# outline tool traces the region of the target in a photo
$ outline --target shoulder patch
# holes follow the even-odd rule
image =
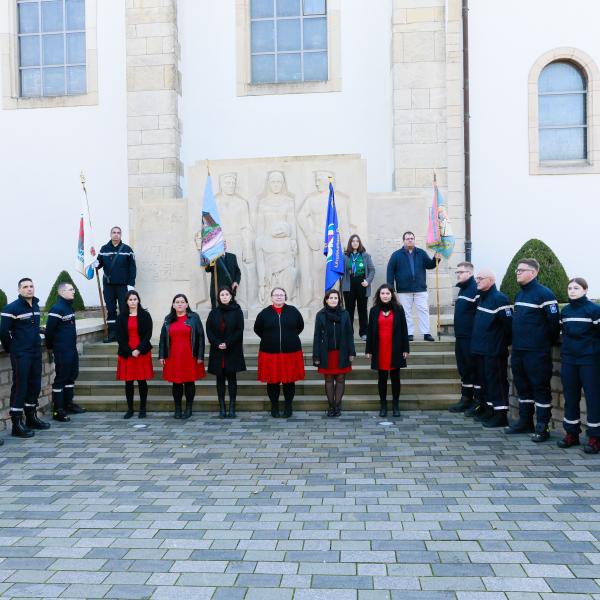
[[[508,309],[505,309],[505,313],[507,317],[512,317],[512,310],[510,308],[506,308]]]
[[[558,305],[556,304],[551,304],[550,307],[550,312],[554,314],[558,312]]]

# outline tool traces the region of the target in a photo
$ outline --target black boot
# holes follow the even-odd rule
[[[143,419],[141,418],[146,418],[147,414],[147,402],[145,399],[141,400],[140,401],[140,406],[138,416],[138,418]]]
[[[494,428],[503,427],[507,426],[508,422],[507,417],[507,410],[494,410],[492,416],[482,422],[483,426],[487,428]]]
[[[533,433],[535,429],[533,421],[533,416],[528,417],[520,417],[518,421],[512,424],[505,428],[504,432],[507,434],[518,434]]]
[[[483,422],[490,419],[494,416],[494,411],[492,406],[486,404],[485,408],[477,413],[474,418],[474,421],[479,422]]]
[[[393,417],[397,418],[401,416],[399,405],[399,399],[397,398],[392,400],[392,405]]]
[[[218,399],[219,405],[219,418],[223,419],[227,417],[226,410],[225,400],[224,396],[219,395]]]
[[[484,401],[474,402],[470,407],[465,410],[464,415],[467,417],[473,418],[477,416],[486,410],[487,405]]]
[[[173,415],[175,419],[182,419],[182,401],[180,400],[174,400],[174,415]]]
[[[26,406],[24,410],[25,414],[25,423],[28,428],[33,429],[42,430],[46,430],[51,427],[50,423],[45,422],[39,419],[36,412],[37,408],[36,406]]]
[[[293,414],[292,404],[292,400],[290,399],[285,399],[284,401],[284,405],[283,418],[288,418],[292,416]]]
[[[130,419],[134,414],[134,409],[133,400],[131,400],[127,399],[127,410],[123,416],[124,419]]]
[[[236,397],[230,395],[229,409],[228,414],[228,418],[236,418]]]
[[[59,422],[68,422],[71,420],[64,409],[64,400],[62,391],[53,391],[52,396],[52,419]]]
[[[382,417],[387,417],[387,400],[380,400],[380,407],[379,416]]]
[[[73,401],[74,395],[74,387],[70,386],[64,388],[63,394],[64,410],[69,414],[84,414],[88,410],[80,406]]]
[[[193,400],[186,400],[185,409],[182,415],[183,420],[184,419],[189,419],[192,415],[192,410]]]
[[[461,396],[460,400],[456,403],[448,407],[448,411],[452,413],[459,413],[464,412],[470,408],[473,404],[473,400],[466,396]]]
[[[279,401],[277,400],[271,400],[271,416],[274,418],[278,418],[280,417],[279,406]]]
[[[11,411],[10,415],[12,423],[12,436],[23,438],[31,438],[36,434],[31,430],[24,426],[22,419],[22,413],[12,412]]]

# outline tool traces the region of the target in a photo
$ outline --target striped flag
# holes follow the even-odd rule
[[[89,211],[89,206],[87,197],[87,193],[84,185],[84,195],[82,201],[82,206],[80,215],[78,239],[75,269],[90,281],[94,276],[94,264],[97,259],[97,254],[94,243]]]
[[[201,266],[208,266],[221,256],[225,254],[225,242],[218,212],[217,206],[212,187],[211,175],[209,174],[206,181],[204,193],[202,212],[201,247],[201,256],[200,258]]]

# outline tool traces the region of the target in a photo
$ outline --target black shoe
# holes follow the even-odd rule
[[[475,417],[479,414],[486,409],[487,405],[477,402],[464,411],[465,417],[471,418]]]
[[[50,423],[45,422],[39,419],[37,415],[37,407],[25,407],[24,411],[25,415],[25,424],[27,428],[41,430],[46,430],[51,427]]]
[[[424,341],[434,342],[436,340],[429,334],[425,334],[423,337]]]
[[[29,438],[34,437],[35,433],[24,425],[22,419],[22,413],[11,413],[10,415],[12,423],[12,428],[11,435],[16,437],[23,438]]]
[[[588,442],[584,447],[584,452],[587,454],[596,454],[600,452],[600,438],[598,437],[589,436]]]
[[[219,418],[223,419],[227,417],[226,410],[225,401],[224,397],[222,398],[218,397],[219,407]]]
[[[4,444],[4,440],[0,438],[0,446],[3,446]]]
[[[392,405],[392,413],[393,417],[397,418],[401,416],[400,411],[399,404],[399,400],[393,400]]]
[[[71,420],[70,418],[63,409],[57,409],[55,410],[54,410],[52,415],[52,419],[58,422],[70,422]]]
[[[492,407],[488,405],[482,410],[477,413],[474,418],[474,421],[479,422],[483,422],[490,419],[494,416],[494,411]]]
[[[113,334],[109,334],[109,335],[103,338],[102,342],[106,344],[107,343],[112,343],[117,341],[116,337],[117,336]]]
[[[123,417],[124,419],[128,419],[132,418],[134,414],[134,410],[131,408],[124,413]]]
[[[459,413],[464,412],[470,408],[473,404],[473,400],[470,398],[465,396],[461,396],[460,400],[456,403],[448,407],[448,411],[452,413]]]
[[[379,416],[382,417],[387,417],[387,402],[385,401],[380,401],[380,407]]]
[[[535,433],[531,436],[531,440],[536,443],[540,443],[544,442],[548,440],[550,436],[548,429],[546,425],[536,426]]]
[[[563,439],[557,441],[557,447],[565,449],[574,446],[580,445],[579,435],[567,433]]]
[[[87,409],[80,406],[75,403],[72,403],[65,406],[65,411],[70,414],[82,414],[87,412]]]
[[[230,397],[229,407],[228,414],[228,418],[236,418],[236,398],[234,397]]]
[[[279,418],[280,416],[279,405],[279,401],[277,400],[275,401],[271,401],[271,409],[270,413],[273,418]]]
[[[185,419],[189,419],[192,415],[192,409],[193,401],[190,401],[186,400],[185,410],[182,414],[182,418]]]
[[[335,417],[336,415],[336,411],[335,407],[330,405],[327,411],[326,412],[326,416],[329,417]]]
[[[505,428],[504,433],[510,435],[515,434],[519,434],[534,433],[535,429],[532,419],[527,420],[519,419],[518,421],[512,424]]]
[[[290,401],[286,400],[284,404],[283,418],[289,418],[293,415],[292,402],[293,401]]]
[[[415,340],[414,339],[414,336],[411,334],[408,335],[408,340],[411,341]]]
[[[176,419],[182,419],[182,407],[181,400],[174,402],[174,413],[173,417]]]
[[[146,404],[145,402],[141,402],[140,405],[138,416],[139,419],[146,418],[147,415]]]
[[[507,415],[507,411],[503,410],[494,411],[494,413],[491,418],[487,419],[482,422],[482,425],[487,428],[493,428],[506,427],[508,424]]]

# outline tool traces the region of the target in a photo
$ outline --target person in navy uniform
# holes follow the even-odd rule
[[[471,339],[476,310],[476,303],[479,298],[479,294],[474,276],[474,265],[469,262],[460,262],[457,266],[456,274],[459,291],[455,304],[454,317],[455,347],[455,355],[457,366],[461,379],[461,397],[459,401],[449,407],[449,411],[453,413],[465,412],[481,402],[481,384],[477,377],[476,367],[477,361],[471,353]]]
[[[561,314],[562,334],[561,357],[561,376],[565,406],[563,424],[566,436],[557,442],[558,447],[566,448],[580,444],[579,437],[581,430],[580,412],[581,392],[583,387],[587,409],[587,431],[588,441],[584,448],[585,453],[594,454],[600,453],[600,306],[590,301],[587,297],[588,284],[582,277],[569,280],[568,287],[569,304],[563,308]]]
[[[511,366],[515,385],[519,396],[519,419],[504,431],[508,434],[533,433],[532,442],[545,442],[549,437],[548,425],[551,418],[551,389],[550,382],[553,369],[551,355],[552,345],[557,342],[560,329],[560,317],[558,303],[552,291],[538,282],[539,264],[536,259],[527,258],[519,261],[516,271],[517,281],[521,287],[515,298],[512,340]],[[535,428],[533,423],[534,411],[536,415],[536,423]]]
[[[60,282],[57,289],[59,298],[55,304],[50,307],[45,332],[45,339],[46,347],[55,362],[55,376],[52,388],[53,419],[60,422],[70,422],[69,413],[76,414],[87,411],[74,403],[74,385],[79,373],[79,360],[77,348],[77,337],[75,315],[73,308],[73,301],[75,294],[75,289],[72,284],[65,282]]]
[[[219,288],[224,287],[229,287],[233,293],[234,299],[241,280],[241,271],[235,254],[226,251],[225,254],[216,259],[216,266],[217,284]],[[204,270],[211,274],[210,283],[210,293],[211,309],[217,308],[218,304],[215,294],[215,270],[213,265],[207,265]]]
[[[103,269],[103,294],[107,310],[108,336],[102,341],[106,343],[116,341],[117,303],[121,314],[125,309],[125,297],[128,291],[134,289],[136,276],[136,264],[134,252],[131,247],[122,242],[121,227],[115,226],[110,231],[111,240],[100,249],[96,269]]]
[[[18,283],[19,298],[2,309],[0,324],[0,341],[4,349],[10,356],[13,377],[10,398],[10,415],[12,423],[12,436],[29,439],[35,435],[33,429],[42,430],[50,428],[50,424],[40,420],[37,416],[38,397],[41,390],[42,364],[42,355],[40,333],[40,316],[39,301],[34,294],[34,284],[30,278],[22,278]],[[23,422],[23,412],[25,412],[25,422]]]
[[[476,279],[479,295],[471,339],[471,353],[477,356],[478,370],[482,374],[483,390],[487,408],[475,416],[475,420],[481,421],[484,427],[502,427],[508,424],[507,416],[509,407],[508,398],[509,390],[507,372],[508,351],[511,341],[512,317],[512,307],[507,296],[496,288],[494,273],[488,269],[482,269],[477,275]]]

